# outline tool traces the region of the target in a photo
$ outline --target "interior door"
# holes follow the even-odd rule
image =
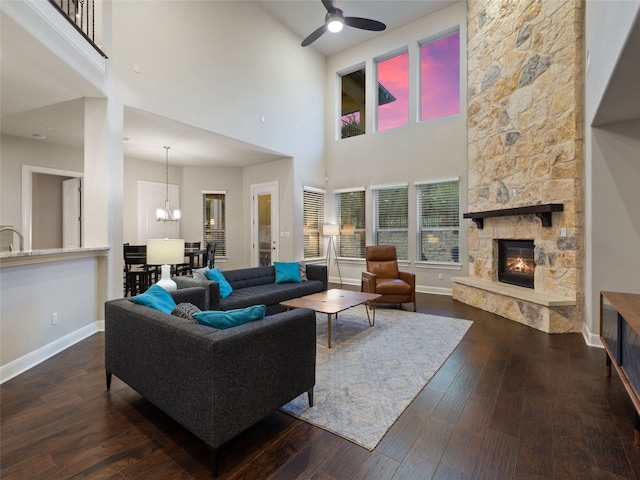
[[[81,246],[81,178],[75,177],[62,182],[62,218],[63,222],[62,235],[62,244],[63,248],[72,248]]]
[[[277,235],[278,231],[277,227],[278,223],[277,214],[278,210],[277,187],[277,183],[267,183],[252,186],[252,228],[253,232],[252,251],[252,266],[268,266],[278,259],[278,239]]]

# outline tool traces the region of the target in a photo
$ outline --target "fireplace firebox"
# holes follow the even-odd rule
[[[498,240],[498,281],[528,288],[534,288],[534,273],[535,269],[534,250],[534,240]]]

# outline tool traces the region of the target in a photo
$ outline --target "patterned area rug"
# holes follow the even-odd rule
[[[332,349],[327,349],[327,322],[325,314],[317,314],[317,350],[316,383],[314,390],[314,407],[309,408],[306,393],[281,408],[287,413],[345,438],[372,451],[387,431],[448,358],[471,325],[471,321],[383,308],[376,309],[376,326],[369,326],[364,305],[341,312],[337,321],[332,320]]]

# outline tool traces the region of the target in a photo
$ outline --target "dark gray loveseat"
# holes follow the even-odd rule
[[[263,304],[267,306],[267,315],[282,312],[286,309],[278,303],[327,290],[328,286],[327,268],[325,265],[307,264],[306,269],[307,280],[300,283],[291,283],[275,284],[275,266],[257,267],[223,271],[222,273],[233,289],[232,293],[226,298],[220,298],[220,291],[218,282],[207,280],[201,280],[187,276],[179,276],[173,277],[177,284],[179,289],[197,286],[201,286],[207,289],[207,309],[212,310],[227,310],[243,308],[258,304]]]
[[[105,366],[109,390],[113,373],[156,406],[210,446],[214,453],[214,476],[217,468],[218,448],[230,439],[306,391],[312,406],[316,356],[316,318],[313,310],[297,309],[225,330],[219,330],[133,303],[130,299],[124,298],[105,302]],[[172,292],[176,303],[188,302],[204,309],[204,288],[189,288]]]

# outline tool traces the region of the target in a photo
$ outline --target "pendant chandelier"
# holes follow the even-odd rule
[[[157,209],[156,213],[157,221],[170,222],[177,222],[180,218],[180,211],[178,210],[171,211],[170,207],[168,191],[168,171],[169,167],[168,160],[168,152],[171,146],[164,146],[166,152],[165,175],[165,198],[164,209]]]

